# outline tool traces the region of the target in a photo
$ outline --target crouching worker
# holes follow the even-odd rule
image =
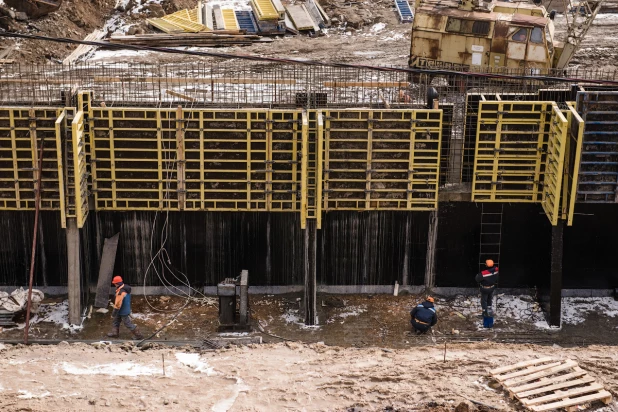
[[[131,313],[131,287],[123,282],[122,278],[119,276],[115,276],[112,281],[113,285],[116,287],[114,307],[112,314],[113,324],[112,331],[106,335],[109,337],[119,337],[119,332],[120,324],[122,323],[130,330],[134,337],[134,339],[143,339],[142,335],[135,324],[132,323],[130,315]]]
[[[411,312],[411,323],[413,327],[417,334],[425,333],[431,329],[437,322],[437,315],[436,310],[434,306],[434,297],[428,296],[424,302],[416,306]]]

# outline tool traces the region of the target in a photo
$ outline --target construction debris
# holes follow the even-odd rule
[[[81,57],[91,51],[95,46],[85,45],[81,44],[72,53],[63,60],[63,65],[68,65],[73,63]],[[105,33],[100,30],[96,30],[84,38],[85,41],[97,41],[103,39]]]
[[[568,411],[577,411],[579,406],[599,400],[606,404],[610,403],[612,399],[611,393],[606,390],[583,370],[578,366],[577,362],[569,359],[561,360],[548,357],[521,362],[491,370],[490,374],[501,384],[511,397],[517,398],[527,410],[538,412],[555,410],[564,408]]]

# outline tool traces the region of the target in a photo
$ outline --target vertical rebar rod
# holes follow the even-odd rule
[[[33,233],[33,237],[31,255],[31,259],[29,277],[29,285],[26,316],[26,322],[24,330],[24,344],[28,344],[28,338],[31,308],[33,283],[34,271],[36,258],[37,240],[40,205],[42,174],[43,157],[44,151],[44,136],[41,140],[41,145],[39,151],[37,184],[35,191],[35,217]]]

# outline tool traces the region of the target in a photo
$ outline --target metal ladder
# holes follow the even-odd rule
[[[480,238],[479,261],[479,272],[483,270],[485,266],[485,261],[490,258],[498,267],[500,258],[501,236],[503,213],[503,204],[491,204],[481,203],[481,225]]]

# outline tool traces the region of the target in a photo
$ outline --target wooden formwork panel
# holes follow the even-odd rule
[[[479,104],[472,190],[472,200],[477,201],[504,202],[541,202],[542,182],[545,169],[545,155],[547,142],[550,131],[553,102],[496,101],[492,102],[482,100]]]
[[[438,181],[442,127],[442,110],[392,110],[346,109],[342,110],[324,110],[324,173],[323,190],[324,210],[432,210],[437,207]]]
[[[567,149],[567,145],[568,121],[556,104],[552,104],[552,113],[550,119],[549,132],[547,144],[547,154],[545,160],[545,168],[541,202],[543,209],[552,225],[556,226],[560,217],[561,219],[561,209],[562,182],[564,171],[565,156]]]
[[[35,206],[35,187],[39,172],[38,168],[39,148],[43,138],[45,146],[43,156],[41,183],[41,198],[40,207],[44,210],[62,210],[64,206],[64,197],[60,183],[62,178],[59,174],[62,170],[62,150],[61,143],[65,137],[62,133],[66,124],[61,121],[61,127],[57,127],[56,122],[63,112],[65,108],[55,107],[5,107],[0,109],[0,210],[33,210]]]
[[[577,93],[577,110],[583,120],[584,125],[581,155],[579,159],[579,170],[577,190],[577,201],[585,203],[616,203],[618,196],[618,92],[587,91]]]

